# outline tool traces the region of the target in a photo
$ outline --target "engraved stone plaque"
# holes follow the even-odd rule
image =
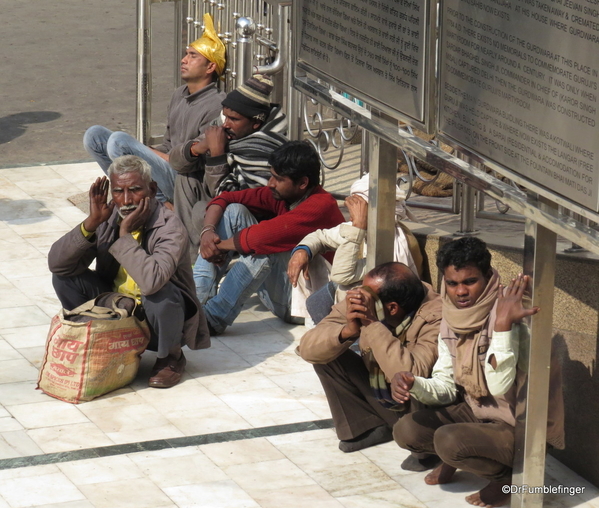
[[[599,121],[597,98],[599,79],[599,0],[446,0],[442,3],[439,108],[439,131],[464,147],[588,208],[598,211],[598,180],[599,138],[597,128]]]
[[[420,122],[424,122],[425,68],[425,45],[428,13],[427,2],[422,0],[300,0],[301,29],[298,60],[298,65],[308,70],[315,70],[331,83],[366,100],[372,98],[375,104],[380,104]]]

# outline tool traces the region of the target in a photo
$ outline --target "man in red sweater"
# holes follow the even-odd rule
[[[266,187],[223,193],[209,203],[200,237],[200,253],[194,267],[194,277],[198,298],[202,302],[212,334],[219,334],[232,324],[240,312],[244,303],[254,292],[258,292],[260,299],[274,314],[288,322],[293,322],[290,314],[291,286],[286,271],[291,251],[305,235],[317,229],[334,227],[344,220],[334,198],[319,185],[320,163],[318,155],[310,144],[293,140],[277,148],[270,156],[271,176]],[[241,256],[217,288],[235,251]]]

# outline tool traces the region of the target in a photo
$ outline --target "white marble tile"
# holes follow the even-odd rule
[[[0,335],[13,347],[17,349],[35,347],[44,347],[49,329],[49,322],[47,324],[32,326],[26,326],[15,328],[8,328],[0,330]]]
[[[49,464],[51,465],[43,465],[11,469],[0,470],[0,484],[7,480],[19,478],[30,478],[40,476],[45,476],[53,474],[60,473],[60,471],[56,465]]]
[[[252,331],[250,323],[246,323],[239,331],[239,336],[232,336],[228,333],[220,337],[220,341],[242,357],[252,354],[262,354],[260,353],[275,354],[285,350],[292,341],[287,340],[279,333],[271,331],[270,332],[260,331]],[[240,333],[243,329],[243,334]]]
[[[197,379],[201,384],[206,387],[213,393],[218,395],[257,390],[265,390],[275,388],[278,386],[266,376],[254,368],[249,368],[242,371],[236,372],[229,372],[203,376]]]
[[[67,206],[61,207],[52,207],[52,213],[57,217],[63,221],[72,228],[80,224],[86,218],[88,214],[73,205],[69,202]]]
[[[60,232],[52,231],[47,232],[45,231],[38,231],[38,232],[20,235],[22,239],[37,249],[44,248],[44,250],[52,246],[62,235]],[[66,221],[64,222],[70,225],[70,222]],[[86,217],[84,216],[82,220]]]
[[[328,439],[338,441],[334,429],[319,429],[317,430],[271,436],[267,437],[267,440],[277,447],[290,443],[297,443],[306,441]]]
[[[77,500],[82,500],[86,497],[61,473],[54,473],[45,475],[36,475],[35,477],[17,478],[8,479],[0,482],[0,494],[12,507],[17,508],[55,503],[62,503]]]
[[[16,201],[17,202],[24,200],[29,200],[31,199],[30,195],[25,192],[12,182],[10,181],[4,176],[7,173],[3,173],[0,176],[0,201],[4,202],[9,206],[14,206]]]
[[[163,450],[156,452],[138,453],[129,455],[131,459],[146,476],[162,489],[186,485],[194,485],[209,482],[215,482],[229,479],[227,475],[208,458],[196,447]]]
[[[254,427],[261,427],[277,425],[281,425],[293,423],[319,420],[318,416],[305,407],[300,409],[284,411],[273,411],[266,413],[259,414],[257,413],[244,415],[244,418]]]
[[[12,347],[10,343],[3,339],[0,339],[0,362],[8,360],[17,360],[22,359],[21,355],[16,349]]]
[[[343,497],[339,497],[338,500],[345,508],[395,508],[399,507],[404,508],[427,508],[427,506],[407,491],[401,488],[380,492],[373,492],[365,494]]]
[[[21,261],[32,259],[39,259],[44,257],[39,250],[23,239],[10,229],[0,229],[0,262]],[[1,270],[0,274],[4,274]]]
[[[339,466],[333,469],[325,469],[310,471],[310,475],[314,480],[335,497],[365,494],[365,493],[390,490],[397,488],[397,484],[377,467],[369,461],[367,462]]]
[[[23,307],[16,307],[0,309],[0,330],[33,326],[40,325],[50,325],[50,318],[36,306],[25,306]]]
[[[401,448],[393,441],[365,449],[360,452],[367,457],[382,470],[387,474],[392,477],[400,475],[413,474],[413,472],[401,469],[401,464],[410,454],[410,452]]]
[[[232,480],[224,480],[224,481],[204,483],[200,484],[165,488],[164,491],[179,507],[192,508],[261,508],[258,504]]]
[[[58,400],[53,399],[42,402],[16,405],[6,407],[10,412],[25,428],[30,429],[56,426],[80,423],[88,423],[89,421],[85,415],[83,415],[77,406]]]
[[[317,485],[306,485],[253,493],[254,499],[259,503],[262,508],[294,508],[298,506],[308,506],[311,508],[341,508],[344,506],[321,487]]]
[[[218,466],[222,468],[227,466],[284,459],[285,457],[280,451],[265,438],[252,439],[220,443],[216,443],[200,446],[200,450]]]
[[[304,398],[309,398],[315,395],[324,395],[324,391],[322,386],[316,373],[311,368],[311,370],[303,372],[270,376],[270,379],[274,382],[289,394],[295,398],[303,401]]]
[[[13,360],[6,360],[1,363],[0,372],[0,385],[7,383],[8,384],[15,382],[30,381],[37,381],[38,375],[38,370],[28,361],[24,359],[17,359]]]
[[[115,433],[140,430],[148,428],[161,427],[170,424],[165,416],[150,404],[144,403],[139,404],[104,407],[93,406],[85,404],[79,406],[80,411],[93,423],[95,423],[104,433]]]
[[[126,386],[80,405],[80,409],[85,413],[88,411],[96,410],[100,410],[104,408],[116,408],[122,406],[131,406],[139,404],[146,404],[143,398],[129,386]]]
[[[250,428],[252,425],[233,410],[220,401],[219,405],[205,408],[199,407],[184,409],[167,414],[168,420],[181,432],[185,435],[189,436],[245,429]]]
[[[34,305],[34,302],[14,285],[8,289],[0,291],[0,308],[14,307],[21,306],[29,306]]]
[[[369,459],[360,453],[344,453],[338,449],[338,440],[324,439],[282,444],[277,447],[285,456],[304,471],[310,474],[314,471],[326,469],[335,470],[344,466],[350,466],[354,464],[366,464],[370,463]]]
[[[30,381],[26,382],[10,382],[2,385],[2,389],[0,391],[0,403],[4,406],[13,406],[21,404],[25,404],[39,402],[45,402],[49,400],[47,395],[46,395],[40,390],[36,390],[36,382]],[[37,376],[34,380],[37,381]]]
[[[31,295],[31,301],[47,315],[52,318],[57,314],[62,307],[51,285],[51,279],[48,278],[45,282],[44,280],[39,290],[45,293]],[[22,279],[15,281],[15,284],[20,285]]]
[[[286,392],[277,387],[264,390],[257,390],[235,393],[223,394],[219,396],[229,407],[245,418],[260,416],[268,413],[275,412],[305,410],[305,406],[288,396]]]
[[[93,505],[96,508],[134,507],[155,508],[161,508],[174,506],[170,498],[151,481],[146,478],[134,478],[115,481],[84,485],[79,485],[78,488]]]
[[[287,459],[281,459],[269,461],[249,463],[229,466],[223,468],[227,475],[232,479],[243,489],[251,495],[256,492],[263,491],[269,491],[293,487],[315,484],[314,480],[294,464]]]
[[[4,409],[2,409],[0,417],[0,433],[23,430],[23,426],[11,415]]]
[[[300,399],[303,405],[304,405],[320,419],[326,419],[331,418],[331,412],[325,394],[320,394],[304,397]]]
[[[39,231],[51,231],[65,233],[71,229],[65,222],[54,216],[50,216],[48,217],[41,217],[37,219],[19,219],[11,221],[10,220],[9,227],[19,235],[26,234],[33,234]]]
[[[147,428],[139,428],[135,429],[129,428],[124,428],[118,431],[112,432],[106,432],[107,437],[117,444],[122,444],[156,440],[161,439],[167,439],[179,437],[184,437],[184,434],[175,426],[171,424],[154,426],[150,424]]]
[[[181,411],[189,409],[200,409],[206,407],[222,405],[220,399],[206,388],[202,386],[194,379],[189,379],[167,390],[163,390],[148,388],[142,389],[137,392],[140,397],[153,406],[164,415],[177,411]]]
[[[469,506],[465,499],[465,497],[483,488],[488,482],[483,479],[462,471],[458,471],[454,476],[452,482],[447,484],[430,486],[424,482],[424,478],[428,472],[416,473],[408,475],[402,475],[393,477],[393,479],[421,501],[430,506],[441,507],[443,503],[451,503],[452,506],[461,507],[465,507]]]
[[[48,426],[29,430],[28,434],[45,453],[52,453],[84,449],[105,446],[109,446],[114,444],[97,426],[92,423],[75,423],[77,424]]]
[[[0,496],[0,508],[10,508],[10,505]]]
[[[58,468],[68,477],[73,484],[77,485],[100,484],[98,483],[112,482],[144,477],[144,474],[138,466],[126,455],[106,457],[57,464]]]
[[[104,174],[99,166],[96,162],[91,162],[87,163],[68,164],[60,165],[56,165],[48,166],[63,178],[76,186],[84,186],[84,190],[88,190],[91,185],[96,178],[104,175]]]
[[[88,500],[81,500],[79,501],[74,501],[57,503],[45,504],[38,508],[95,508]]]
[[[212,347],[208,349],[193,351],[188,355],[186,354],[187,361],[186,372],[196,378],[216,373],[220,373],[240,371],[250,368],[250,364],[234,352],[229,348],[223,345],[216,339],[212,339]]]
[[[46,277],[50,278],[47,259],[40,254],[38,258],[23,259],[19,259],[8,261],[0,261],[0,273],[1,273],[14,284],[14,280],[17,279],[37,277]]]
[[[40,304],[38,306],[38,298],[41,297],[49,296],[52,302],[53,311],[52,316],[57,313],[60,308],[52,283],[51,275],[48,272],[47,274],[33,277],[16,277],[11,280],[16,287],[28,295],[36,306],[40,307],[40,310],[46,314],[46,308],[42,309]],[[42,298],[41,302],[46,302],[46,298]]]
[[[37,347],[21,348],[17,351],[39,371],[43,362],[45,351],[45,346],[39,346]]]
[[[302,372],[313,371],[312,365],[306,362],[292,351],[285,351],[274,356],[267,354],[254,354],[248,355],[244,358],[259,370],[259,371],[268,376],[274,376]]]
[[[35,182],[41,180],[63,179],[51,166],[33,166],[29,167],[13,168],[9,171],[2,172],[2,176],[11,182]]]
[[[26,181],[16,182],[16,185],[33,198],[44,202],[49,198],[66,198],[73,194],[73,189],[66,180],[59,177],[58,178],[48,179],[42,179],[34,181]]]

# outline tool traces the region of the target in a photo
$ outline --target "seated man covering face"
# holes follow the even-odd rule
[[[409,372],[399,372],[392,379],[392,395],[397,402],[405,402],[411,397],[429,406],[448,405],[440,409],[425,409],[406,416],[394,427],[394,436],[400,446],[414,452],[437,453],[443,463],[425,477],[425,482],[430,485],[449,483],[456,469],[469,471],[490,481],[481,491],[466,497],[467,502],[477,506],[502,506],[508,502],[514,455],[514,435],[516,396],[516,376],[524,374],[517,369],[520,337],[526,329],[517,324],[525,317],[537,313],[539,308],[524,309],[521,301],[530,278],[519,274],[505,289],[500,283],[499,274],[491,266],[491,254],[481,240],[471,237],[458,239],[443,246],[437,255],[437,266],[443,274],[443,316],[438,344],[439,356],[430,379],[416,376]],[[549,409],[548,442],[563,449],[563,406],[560,383],[553,382]]]
[[[156,184],[151,178],[151,169],[148,163],[139,157],[129,155],[117,158],[108,168],[112,201],[108,204],[109,182],[106,177],[98,178],[90,188],[90,214],[83,222],[52,245],[48,258],[49,267],[53,275],[53,284],[60,302],[69,311],[104,292],[120,292],[136,300],[143,306],[152,334],[149,348],[157,349],[157,358],[149,380],[149,387],[164,388],[171,387],[180,381],[186,362],[181,347],[186,344],[192,349],[209,348],[210,340],[205,316],[195,294],[188,248],[187,235],[179,219],[155,199]],[[90,270],[89,266],[96,259],[96,270]]]
[[[246,300],[256,291],[265,305],[280,318],[290,321],[291,287],[286,271],[291,252],[300,239],[315,229],[332,227],[344,220],[334,198],[319,185],[320,163],[317,152],[307,143],[295,141],[286,143],[274,151],[269,159],[271,176],[266,187],[224,193],[212,200],[206,210],[205,223],[200,235],[200,253],[194,267],[194,276],[198,298],[203,304],[212,333],[221,333],[234,322]],[[241,255],[217,290],[218,284],[235,250]]]
[[[294,287],[302,283],[301,277],[310,278],[309,270],[310,260],[318,254],[331,250],[335,251],[334,261],[330,271],[330,283],[310,295],[306,302],[307,309],[315,324],[330,313],[332,305],[344,299],[346,291],[360,282],[366,274],[366,261],[367,249],[366,240],[368,213],[369,175],[367,174],[352,184],[349,197],[344,201],[350,215],[350,220],[328,230],[320,229],[306,236],[294,250],[288,266],[288,275]],[[405,192],[396,185],[395,224],[395,231],[393,261],[405,263],[416,275],[421,276],[423,259],[418,242],[410,230],[402,221],[413,217],[405,203]]]
[[[363,286],[348,290],[346,299],[333,306],[331,313],[302,337],[299,348],[302,358],[314,365],[325,391],[342,451],[351,452],[391,440],[393,424],[410,408],[392,401],[388,383],[398,370],[408,370],[418,375],[428,376],[437,358],[437,340],[441,318],[441,299],[430,286],[422,282],[406,264],[391,262],[379,266],[367,273],[363,280]],[[424,470],[433,466],[431,460],[438,462],[436,457],[423,455],[410,457],[402,465],[403,469]],[[362,357],[350,349],[357,340]]]

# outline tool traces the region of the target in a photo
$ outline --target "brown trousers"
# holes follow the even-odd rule
[[[399,446],[417,453],[436,453],[445,463],[458,469],[470,472],[491,481],[506,482],[511,476],[514,452],[514,428],[503,422],[484,422],[477,419],[468,404],[464,402],[439,409],[424,409],[405,416],[394,426],[394,437]]]
[[[393,426],[404,413],[389,410],[385,408],[374,398],[369,382],[369,374],[361,357],[351,351],[347,351],[335,360],[327,364],[315,364],[314,368],[323,386],[331,412],[337,435],[340,440],[347,440],[355,438],[369,430],[382,425]]]

